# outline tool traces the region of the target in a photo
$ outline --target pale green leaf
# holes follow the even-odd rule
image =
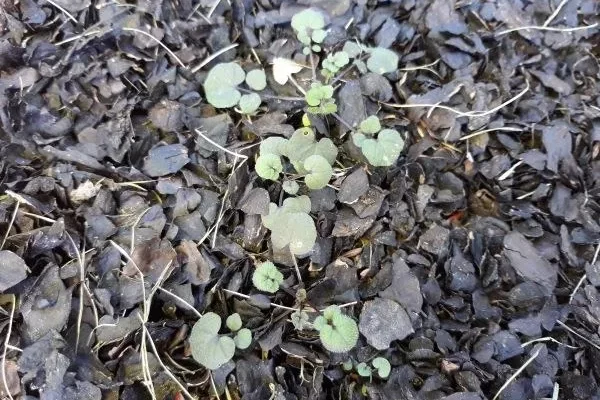
[[[235,343],[232,338],[218,334],[221,324],[221,318],[215,313],[210,312],[203,315],[193,326],[189,339],[190,346],[193,358],[205,367],[212,370],[217,369],[232,358],[235,352]]]
[[[283,155],[284,146],[287,144],[288,140],[284,138],[276,136],[272,136],[265,139],[261,142],[259,149],[261,155],[266,154],[273,154],[278,156]]]
[[[305,328],[310,327],[308,313],[302,310],[295,310],[290,316],[291,321],[294,326],[295,329],[299,331],[303,331]]]
[[[310,198],[304,195],[293,198],[286,199],[280,208],[271,202],[269,214],[261,217],[264,226],[271,230],[271,241],[274,248],[280,249],[288,246],[292,252],[297,255],[303,255],[309,252],[313,247],[317,237],[314,222],[308,214],[311,208]]]
[[[353,144],[354,143],[357,147],[361,147],[367,138],[364,134],[360,133],[356,133],[352,135]]]
[[[366,363],[362,362],[358,364],[357,363],[356,370],[359,375],[363,377],[367,377],[367,378],[371,376],[372,372],[371,368],[366,364]]]
[[[238,313],[234,313],[227,317],[226,321],[226,325],[230,331],[234,332],[239,330],[242,326],[242,321],[240,316]]]
[[[358,327],[355,321],[351,318],[343,314],[342,313],[332,315],[331,318],[322,317],[326,320],[326,324],[319,324],[320,328],[315,327],[315,329],[319,330],[319,337],[324,347],[328,350],[335,353],[340,353],[349,351],[356,345],[359,335]]]
[[[363,134],[373,135],[380,131],[381,129],[381,125],[378,117],[376,116],[369,116],[369,117],[362,121],[359,126],[361,132],[365,133]]]
[[[325,38],[327,34],[327,33],[325,30],[321,29],[317,29],[312,31],[312,37],[311,35],[312,41],[314,41],[316,43],[322,43]]]
[[[236,347],[242,350],[243,350],[249,347],[252,341],[252,334],[250,330],[246,328],[243,328],[238,331],[234,338],[234,340]]]
[[[245,74],[242,68],[234,62],[228,63],[220,63],[215,65],[209,72],[205,80],[204,85],[207,101],[215,107],[220,108],[227,108],[235,106],[238,102],[241,96],[239,92],[235,87],[243,82],[245,78]]]
[[[305,183],[309,189],[315,190],[324,188],[328,183],[333,173],[333,170],[327,159],[320,155],[313,155],[304,160],[304,169],[309,173],[305,177]]]
[[[372,166],[390,166],[394,164],[398,158],[404,146],[404,141],[397,131],[390,129],[383,129],[378,135],[376,139],[365,139],[360,146],[364,155]]]
[[[246,83],[251,89],[255,90],[260,91],[266,88],[266,75],[263,69],[255,69],[247,73],[246,78]]]
[[[355,42],[351,41],[347,41],[344,45],[342,49],[343,52],[347,54],[350,58],[355,58],[360,55],[363,50],[363,46],[362,46]]]
[[[337,51],[333,57],[333,63],[334,63],[336,67],[340,68],[344,66],[349,63],[349,57],[347,53],[343,51],[339,51],[338,53]]]
[[[370,71],[375,73],[382,74],[393,72],[397,69],[399,59],[398,55],[394,52],[388,49],[382,48],[377,47],[377,48],[370,49],[370,56],[367,62],[367,67]]]
[[[256,161],[255,169],[257,173],[261,178],[271,180],[277,180],[279,176],[283,169],[280,157],[274,154],[261,154]]]
[[[390,362],[386,359],[382,357],[375,357],[377,358],[373,359],[372,364],[377,370],[378,375],[380,378],[384,378],[384,379],[388,377],[391,371],[391,367]]]
[[[282,183],[282,189],[287,193],[291,195],[295,195],[298,191],[300,187],[299,184],[295,181],[287,180]]]
[[[239,105],[240,111],[244,114],[253,114],[259,107],[261,103],[261,99],[259,95],[255,93],[251,93],[249,94],[245,94],[240,97],[239,101]]]
[[[276,293],[284,279],[283,275],[271,261],[267,261],[258,265],[253,274],[252,278],[252,282],[255,287],[259,290],[271,293]]]
[[[308,30],[308,29],[315,30],[324,28],[325,24],[325,20],[323,15],[318,11],[310,8],[297,13],[292,17],[291,21],[291,25],[294,30],[298,32],[302,32]]]

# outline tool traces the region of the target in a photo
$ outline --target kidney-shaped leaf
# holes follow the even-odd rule
[[[309,189],[315,190],[324,188],[328,183],[333,173],[333,169],[327,160],[322,155],[313,155],[304,160],[304,169],[309,173],[305,177],[305,182]]]
[[[382,48],[377,47],[370,50],[370,56],[367,62],[367,67],[370,71],[375,73],[382,74],[393,72],[397,69],[399,59],[398,55],[394,52],[388,49]]]
[[[220,63],[214,66],[209,72],[204,83],[204,88],[208,102],[215,107],[220,108],[227,108],[235,106],[240,99],[241,94],[235,87],[245,81],[245,73],[239,65],[233,62],[228,63]]]
[[[390,166],[394,164],[398,158],[404,146],[404,141],[397,131],[390,129],[383,129],[378,135],[376,139],[366,139],[361,142],[361,148],[364,155],[372,166]]]
[[[255,93],[246,94],[241,96],[239,100],[239,105],[240,111],[244,114],[253,114],[257,110],[261,103],[261,99],[259,95]]]
[[[249,72],[246,77],[246,83],[251,89],[259,91],[266,88],[266,75],[263,69],[256,69]]]
[[[261,178],[271,180],[277,180],[279,176],[283,169],[280,157],[274,154],[261,154],[258,158],[256,162],[255,168],[257,173]]]
[[[221,318],[215,313],[210,312],[205,314],[197,321],[193,327],[189,340],[193,358],[198,362],[208,369],[215,370],[230,360],[234,354],[236,345],[233,339],[229,337],[219,335],[218,333],[221,326]]]

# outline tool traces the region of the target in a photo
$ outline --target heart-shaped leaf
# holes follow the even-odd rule
[[[287,180],[282,183],[282,189],[287,193],[291,195],[296,195],[299,190],[300,186],[299,185],[296,181]]]
[[[378,117],[373,115],[374,116],[370,116],[361,122],[359,126],[361,132],[365,134],[371,135],[375,134],[381,130],[381,125]]]
[[[284,201],[282,206],[280,207],[273,203],[270,204],[270,210],[268,216],[262,216],[262,221],[264,226],[271,230],[271,242],[275,248],[280,249],[288,245],[292,253],[299,256],[307,254],[313,247],[317,236],[314,222],[308,213],[311,209],[311,202],[308,196],[303,195],[295,198],[289,198]]]
[[[240,111],[244,114],[253,114],[259,107],[261,103],[261,99],[259,95],[255,93],[250,93],[241,96],[239,100],[239,105]]]
[[[277,57],[273,59],[273,64],[272,68],[273,76],[276,82],[281,85],[285,85],[289,79],[291,75],[299,72],[302,70],[303,66],[289,59],[281,58]]]
[[[404,141],[398,132],[392,129],[383,129],[378,135],[376,139],[364,138],[364,135],[357,134],[353,139],[354,143],[361,148],[364,155],[371,165],[376,166],[390,166],[394,164],[398,158],[404,146]]]
[[[230,331],[234,332],[239,330],[242,326],[242,321],[240,316],[238,313],[234,313],[227,317],[226,321],[226,325]]]
[[[358,340],[359,332],[356,322],[351,318],[341,313],[339,307],[335,306],[329,306],[324,310],[323,315],[316,318],[313,324],[315,329],[319,331],[319,336],[324,347],[328,350],[335,353],[347,352],[355,346]]]
[[[210,312],[205,314],[194,324],[189,339],[190,346],[193,358],[205,367],[212,370],[217,369],[231,359],[234,355],[236,346],[234,340],[230,337],[218,335],[221,324],[221,318],[215,313]]]
[[[246,76],[246,83],[251,89],[255,90],[260,91],[266,88],[266,75],[263,69],[256,69],[248,72]]]
[[[376,357],[372,362],[373,367],[376,369],[378,374],[380,378],[387,378],[389,375],[391,371],[391,367],[390,362],[386,359],[382,357]]]
[[[235,87],[245,81],[245,73],[239,65],[233,62],[228,63],[220,63],[214,66],[209,72],[204,83],[204,87],[207,99],[209,103],[218,108],[227,108],[235,106],[240,100],[241,94]]]
[[[305,177],[305,182],[308,188],[315,190],[324,188],[328,183],[333,173],[333,169],[327,160],[323,156],[315,154],[307,158],[304,162],[304,169],[309,172]]]
[[[272,136],[267,138],[261,142],[259,149],[261,155],[264,154],[274,154],[278,156],[283,155],[285,150],[285,146],[287,146],[288,140],[284,138],[276,136]]]
[[[323,138],[316,143],[314,131],[310,127],[306,127],[297,130],[293,133],[291,138],[285,144],[281,146],[282,153],[289,158],[298,173],[303,174],[307,172],[304,168],[304,161],[309,157],[313,155],[319,155],[326,159],[331,166],[334,163],[337,156],[338,150],[334,143],[328,138]]]
[[[241,328],[237,333],[234,338],[235,343],[237,348],[241,349],[241,350],[245,349],[249,347],[252,341],[252,334],[250,330],[246,328]]]
[[[267,154],[261,154],[256,161],[255,169],[257,173],[261,178],[271,180],[277,180],[279,176],[283,169],[280,157],[274,154],[265,153]]]

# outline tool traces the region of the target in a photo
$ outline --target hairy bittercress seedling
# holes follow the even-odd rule
[[[382,357],[377,357],[371,361],[371,367],[366,363],[362,362],[356,365],[356,370],[359,375],[366,378],[372,379],[373,375],[376,370],[378,377],[384,379],[388,377],[391,371],[391,365],[388,360]]]
[[[250,89],[259,91],[266,88],[266,76],[264,70],[260,69],[251,70],[247,75],[244,71],[237,63],[229,62],[216,64],[209,72],[204,83],[204,88],[207,100],[212,105],[217,108],[225,108],[234,107],[238,105],[241,112],[245,114],[251,114],[255,112],[260,105],[261,101],[260,97],[257,93],[241,94],[237,87],[245,82]]]
[[[241,318],[238,314],[234,314],[228,317],[226,324],[230,331],[235,334],[233,338],[228,336],[219,334],[222,321],[220,316],[214,313],[210,312],[205,314],[194,324],[189,339],[190,346],[193,358],[202,365],[207,368],[213,370],[217,369],[229,361],[233,357],[236,347],[240,349],[244,349],[250,346],[252,339],[252,335],[250,330],[246,328],[242,328]]]
[[[303,52],[306,56],[312,52],[321,52],[321,47],[320,45],[326,37],[325,24],[325,17],[319,12],[312,9],[306,9],[296,14],[292,17],[291,24],[292,28],[295,30],[298,40],[304,45]]]
[[[313,323],[314,328],[319,331],[319,337],[324,347],[331,352],[338,353],[346,352],[352,349],[357,343],[359,336],[359,331],[356,322],[350,317],[343,314],[338,306],[329,306],[323,311],[323,315],[317,317]]]
[[[259,290],[271,293],[276,293],[284,279],[283,275],[271,261],[265,261],[257,266],[253,274],[252,278],[252,282],[255,287]]]
[[[363,154],[370,164],[374,166],[390,166],[395,163],[404,147],[404,141],[398,132],[393,129],[385,129],[381,130],[381,126],[379,120],[376,116],[371,116],[360,123],[358,132],[354,133],[352,136],[353,143],[360,148]],[[377,134],[376,138],[373,137]]]

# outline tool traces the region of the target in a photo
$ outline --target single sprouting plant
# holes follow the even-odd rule
[[[322,61],[322,66],[324,69],[320,72],[328,79],[329,79],[339,72],[340,69],[349,63],[349,57],[347,53],[343,51],[339,51],[333,54],[329,54],[326,59]]]
[[[320,45],[326,37],[325,24],[325,18],[320,12],[313,9],[307,9],[295,14],[292,18],[291,23],[292,28],[295,30],[297,38],[304,46],[303,53],[307,55],[313,52],[321,52],[321,47]]]
[[[382,75],[388,73],[396,71],[399,60],[399,58],[397,54],[391,50],[383,48],[377,47],[366,50],[370,53],[370,55],[366,63],[367,68],[372,72],[377,73]]]
[[[255,287],[259,290],[271,293],[276,293],[284,279],[283,275],[271,261],[265,261],[257,266],[253,274],[252,278],[252,282]]]
[[[390,166],[395,163],[404,147],[404,141],[400,134],[394,129],[385,129],[381,130],[380,122],[376,116],[371,116],[360,123],[358,132],[354,133],[352,136],[353,143],[360,148],[363,154],[370,164],[374,166]],[[376,138],[373,137],[377,134]]]
[[[229,329],[236,334],[233,338],[226,335],[218,334],[222,323],[220,315],[210,312],[203,315],[193,326],[189,339],[190,346],[193,358],[202,365],[207,368],[213,370],[218,368],[232,359],[236,348],[243,349],[248,348],[252,340],[252,335],[249,329],[245,328],[240,329],[242,325],[241,320],[238,314],[234,314],[228,317],[226,323]]]
[[[262,217],[263,225],[271,231],[271,241],[275,249],[282,249],[288,246],[291,252],[295,255],[300,256],[305,255],[311,251],[317,238],[317,234],[315,224],[309,214],[311,207],[310,197],[304,195],[294,198],[288,198],[284,200],[282,206],[280,207],[273,203],[270,204],[268,215]]]
[[[343,314],[338,306],[329,306],[323,311],[323,315],[317,317],[313,323],[314,328],[319,331],[319,337],[324,347],[331,352],[338,353],[346,352],[352,349],[357,343],[359,336],[359,331],[356,322],[350,317]]]
[[[308,313],[302,310],[295,310],[290,316],[291,321],[294,326],[295,330],[302,331],[307,328],[311,326],[309,322],[309,318]]]
[[[305,98],[308,105],[307,111],[312,114],[327,115],[337,112],[337,106],[333,97],[334,88],[330,85],[324,85],[319,82],[315,82],[311,84],[311,88],[306,93]]]
[[[356,371],[360,376],[372,379],[373,375],[376,370],[378,377],[384,379],[388,377],[391,371],[391,365],[388,360],[382,357],[377,357],[371,361],[371,367],[366,363],[362,362],[356,365]]]
[[[256,162],[256,172],[262,179],[277,180],[283,169],[281,157],[287,157],[298,174],[304,175],[304,180],[308,188],[314,190],[325,187],[333,174],[332,166],[337,156],[338,150],[331,140],[325,137],[316,142],[314,130],[308,126],[295,131],[289,140],[279,137],[271,137],[266,139],[261,143],[259,156]],[[283,187],[286,192],[294,194],[298,191],[297,183],[291,181]]]
[[[252,114],[257,110],[261,102],[260,96],[256,93],[251,93],[242,95],[237,87],[245,82],[250,89],[258,91],[265,89],[266,85],[266,76],[264,70],[260,69],[251,70],[247,75],[242,68],[236,63],[232,62],[216,64],[209,72],[204,83],[204,88],[207,100],[212,105],[217,108],[225,108],[234,107],[238,105],[241,112],[245,114]]]

